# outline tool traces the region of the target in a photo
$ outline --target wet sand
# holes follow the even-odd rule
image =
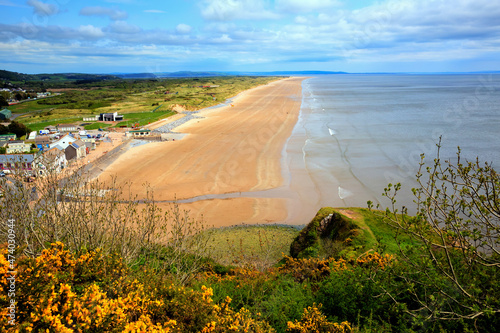
[[[208,225],[223,226],[245,223],[263,223],[284,222],[288,219],[290,202],[283,188],[287,183],[287,173],[282,170],[282,154],[284,146],[290,136],[299,116],[301,101],[301,83],[304,78],[289,78],[251,89],[237,96],[229,106],[205,110],[197,114],[204,118],[192,120],[176,128],[176,132],[186,133],[182,140],[152,143],[131,148],[125,152],[103,171],[99,178],[105,180],[114,175],[120,185],[130,184],[130,189],[140,199],[145,198],[147,189],[143,184],[148,184],[154,191],[154,198],[165,208],[170,200],[180,200],[182,208],[190,210],[190,216],[194,218],[203,218]]]

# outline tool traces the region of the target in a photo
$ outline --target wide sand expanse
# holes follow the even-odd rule
[[[285,200],[279,197],[263,198],[261,193],[253,197],[252,192],[267,190],[281,186],[284,182],[281,169],[281,156],[284,145],[298,119],[301,102],[301,83],[304,78],[288,78],[246,91],[235,98],[230,106],[202,111],[199,115],[204,118],[192,120],[177,128],[176,131],[188,134],[182,140],[152,143],[133,148],[124,153],[101,174],[100,179],[105,180],[114,174],[119,184],[130,183],[131,191],[140,198],[146,197],[146,182],[154,191],[154,198],[164,205],[161,201],[193,199],[191,203],[181,203],[182,207],[189,210],[193,219],[202,216],[208,224],[218,226],[248,223],[280,222],[287,219],[287,206]]]

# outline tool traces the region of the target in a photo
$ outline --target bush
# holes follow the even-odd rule
[[[481,165],[477,159],[473,162],[462,161],[458,150],[456,163],[440,160],[438,148],[438,155],[431,166],[425,166],[423,154],[417,179],[420,187],[413,190],[418,211],[415,217],[408,216],[404,207],[400,213],[396,207],[396,197],[401,185],[389,185],[384,194],[391,200],[392,209],[387,209],[386,222],[399,233],[416,240],[419,246],[415,247],[401,247],[400,262],[393,272],[394,279],[400,281],[401,288],[387,293],[398,305],[404,308],[417,324],[426,325],[431,321],[437,322],[436,326],[451,329],[465,330],[469,329],[486,330],[500,324],[500,290],[496,282],[500,276],[500,237],[500,178],[496,171],[487,163]],[[406,295],[402,298],[401,291],[405,291]]]
[[[229,306],[231,300],[227,298],[219,305],[212,300],[213,293],[211,288],[201,287],[201,291],[169,283],[163,278],[147,285],[131,277],[130,272],[118,256],[104,256],[100,250],[90,252],[77,256],[72,255],[62,243],[54,243],[38,257],[21,259],[17,265],[16,290],[16,326],[10,325],[7,317],[9,301],[8,295],[4,293],[0,294],[0,330],[10,332],[18,331],[27,332],[36,332],[48,330],[54,332],[134,332],[138,330],[152,332],[225,332],[229,330],[237,332],[245,332],[251,329],[255,332],[273,332],[272,328],[257,315],[252,315],[248,310],[242,309],[235,311]],[[10,274],[10,264],[5,258],[6,250],[2,250],[0,257],[0,285],[5,291],[8,287]]]
[[[315,217],[299,234],[293,241],[290,247],[290,255],[294,258],[305,258],[316,257],[319,255],[327,255],[332,254],[331,248],[334,247],[334,243],[339,243],[338,252],[345,247],[344,241],[349,238],[357,227],[351,220],[330,208],[322,208]],[[328,250],[323,246],[328,243]]]

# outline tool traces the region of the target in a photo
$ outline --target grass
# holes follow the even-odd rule
[[[111,126],[111,124],[99,122],[97,122],[87,125],[84,126],[85,130],[95,130],[101,128],[105,129]]]
[[[374,210],[369,210],[365,208],[348,208],[335,210],[344,215],[348,214],[355,224],[359,227],[360,231],[353,240],[352,244],[357,251],[366,251],[371,249],[375,249],[380,245],[387,253],[398,254],[399,250],[398,242],[403,246],[412,246],[417,245],[417,242],[406,235],[398,235],[398,239],[396,242],[396,231],[384,222],[385,212]]]
[[[270,266],[276,263],[282,258],[282,254],[289,255],[290,244],[293,239],[299,232],[295,227],[289,226],[274,226],[248,225],[246,226],[236,226],[209,230],[212,234],[212,258],[224,265],[236,265],[241,266],[250,265],[262,269]]]
[[[10,110],[15,114],[18,113],[24,113],[33,112],[41,110],[45,110],[50,109],[55,107],[52,105],[40,105],[36,103],[38,102],[34,100],[34,101],[25,102],[17,104],[11,105],[7,108]]]
[[[54,126],[58,124],[72,123],[74,122],[81,121],[81,117],[73,117],[69,118],[57,119],[55,120],[47,121],[32,123],[25,123],[25,125],[29,127],[32,131],[38,131],[43,129],[48,126]]]
[[[118,123],[115,127],[119,127],[125,124],[130,127],[137,123],[138,123],[140,127],[148,124],[171,116],[177,113],[173,111],[158,111],[156,112],[129,113],[124,114],[124,120]]]
[[[323,207],[318,212],[314,219],[301,231],[300,235],[292,244],[292,255],[300,257],[311,257],[309,256],[356,258],[361,254],[371,250],[399,255],[401,246],[405,247],[418,245],[418,242],[406,235],[399,234],[385,222],[385,212],[360,208],[339,208]],[[321,228],[321,221],[331,214],[335,215],[333,220]],[[335,217],[338,212],[343,218]]]

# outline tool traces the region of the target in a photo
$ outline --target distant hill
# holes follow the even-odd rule
[[[278,76],[301,75],[311,75],[334,74],[348,74],[345,72],[317,71],[283,71],[261,72],[245,72],[239,71],[217,72],[201,71],[203,72],[181,71],[176,72],[170,72],[148,73],[112,73],[121,78],[131,78],[135,79],[144,78],[175,78],[204,77],[227,76]]]
[[[4,70],[0,70],[0,81],[16,83],[20,82],[39,81],[78,81],[82,80],[91,81],[95,81],[117,79],[120,77],[108,74],[92,74],[70,73],[43,74],[26,74],[8,71]]]
[[[126,79],[152,78],[180,78],[201,77],[211,77],[220,76],[239,75],[231,72],[201,72],[181,71],[176,72],[172,72],[146,73],[112,73],[118,77]]]

